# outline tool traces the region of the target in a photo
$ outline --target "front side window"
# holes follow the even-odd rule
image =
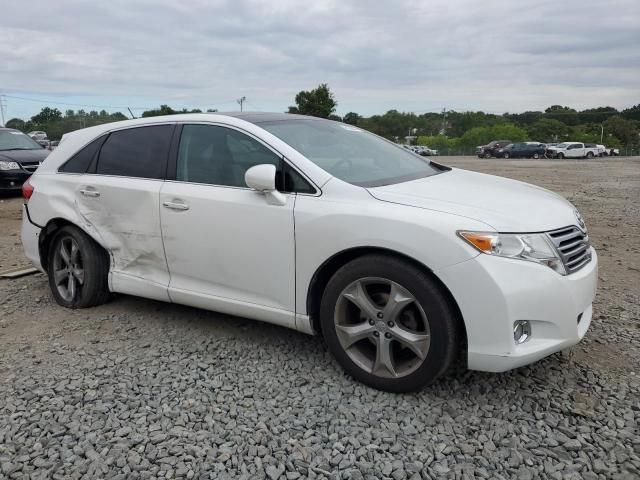
[[[140,127],[112,132],[106,140],[99,154],[96,171],[97,174],[156,179],[164,178],[169,148],[174,125],[153,125],[155,126]]]
[[[363,187],[371,187],[385,185],[427,177],[443,171],[422,157],[366,131],[350,125],[321,119],[310,118],[259,122],[258,125],[282,140],[328,173],[346,182]]]
[[[256,140],[235,130],[220,126],[206,125],[185,125],[182,130],[177,161],[176,180],[224,186],[247,187],[244,177],[247,170],[254,166],[262,164],[272,164],[279,167],[281,161],[280,157]]]
[[[0,151],[21,150],[41,150],[43,147],[26,134],[16,130],[0,130]]]

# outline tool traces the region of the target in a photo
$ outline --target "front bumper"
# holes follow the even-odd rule
[[[596,252],[592,247],[592,260],[585,266],[571,275],[563,276],[547,267],[535,263],[480,254],[473,259],[435,272],[450,290],[458,304],[465,322],[468,344],[468,368],[474,370],[500,372],[526,365],[576,344],[584,337],[592,319],[592,304],[597,286],[598,260]],[[514,321],[527,320],[531,323],[531,337],[524,344],[516,345],[513,336]]]
[[[0,191],[19,191],[24,183],[31,175],[31,173],[20,170],[0,170]]]

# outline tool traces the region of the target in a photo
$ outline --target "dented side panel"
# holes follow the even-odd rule
[[[95,175],[83,175],[77,186],[75,196],[77,213],[82,219],[101,239],[101,243],[112,255],[111,273],[118,273],[140,278],[166,288],[169,282],[169,275],[165,258],[161,234],[159,212],[159,192],[163,181],[157,180]]]

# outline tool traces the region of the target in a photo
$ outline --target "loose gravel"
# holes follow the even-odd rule
[[[568,353],[557,354],[531,366],[503,374],[457,372],[417,394],[391,394],[370,389],[349,378],[332,359],[320,339],[270,325],[190,308],[123,296],[95,309],[70,311],[54,305],[43,274],[0,282],[0,479],[161,478],[212,479],[436,479],[640,479],[640,355],[639,226],[640,160],[626,162],[613,183],[596,180],[603,163],[587,162],[559,189],[582,209],[601,254],[601,283],[592,327],[584,341]],[[447,159],[462,165],[546,185],[545,164]],[[0,214],[0,247],[6,252],[16,248],[18,221],[10,215]],[[5,199],[0,206],[3,212],[19,210],[19,199]]]

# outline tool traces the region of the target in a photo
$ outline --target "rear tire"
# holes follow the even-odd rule
[[[109,259],[107,255],[97,243],[78,228],[71,226],[66,226],[59,229],[53,236],[49,250],[48,269],[49,284],[56,302],[62,306],[73,309],[92,307],[106,302],[109,298],[108,283]]]
[[[540,158],[540,154],[536,153],[534,153],[533,156],[534,159],[538,159]]]
[[[588,159],[592,159],[594,156],[593,152],[587,152],[586,158]]]
[[[457,353],[459,343],[455,311],[434,279],[408,262],[386,255],[368,255],[353,260],[338,270],[327,284],[321,301],[320,318],[322,333],[330,351],[343,368],[356,379],[374,388],[394,392],[415,391],[433,382],[449,368]]]
[[[510,158],[510,154],[508,153],[504,153],[503,156],[504,159],[508,159]]]

